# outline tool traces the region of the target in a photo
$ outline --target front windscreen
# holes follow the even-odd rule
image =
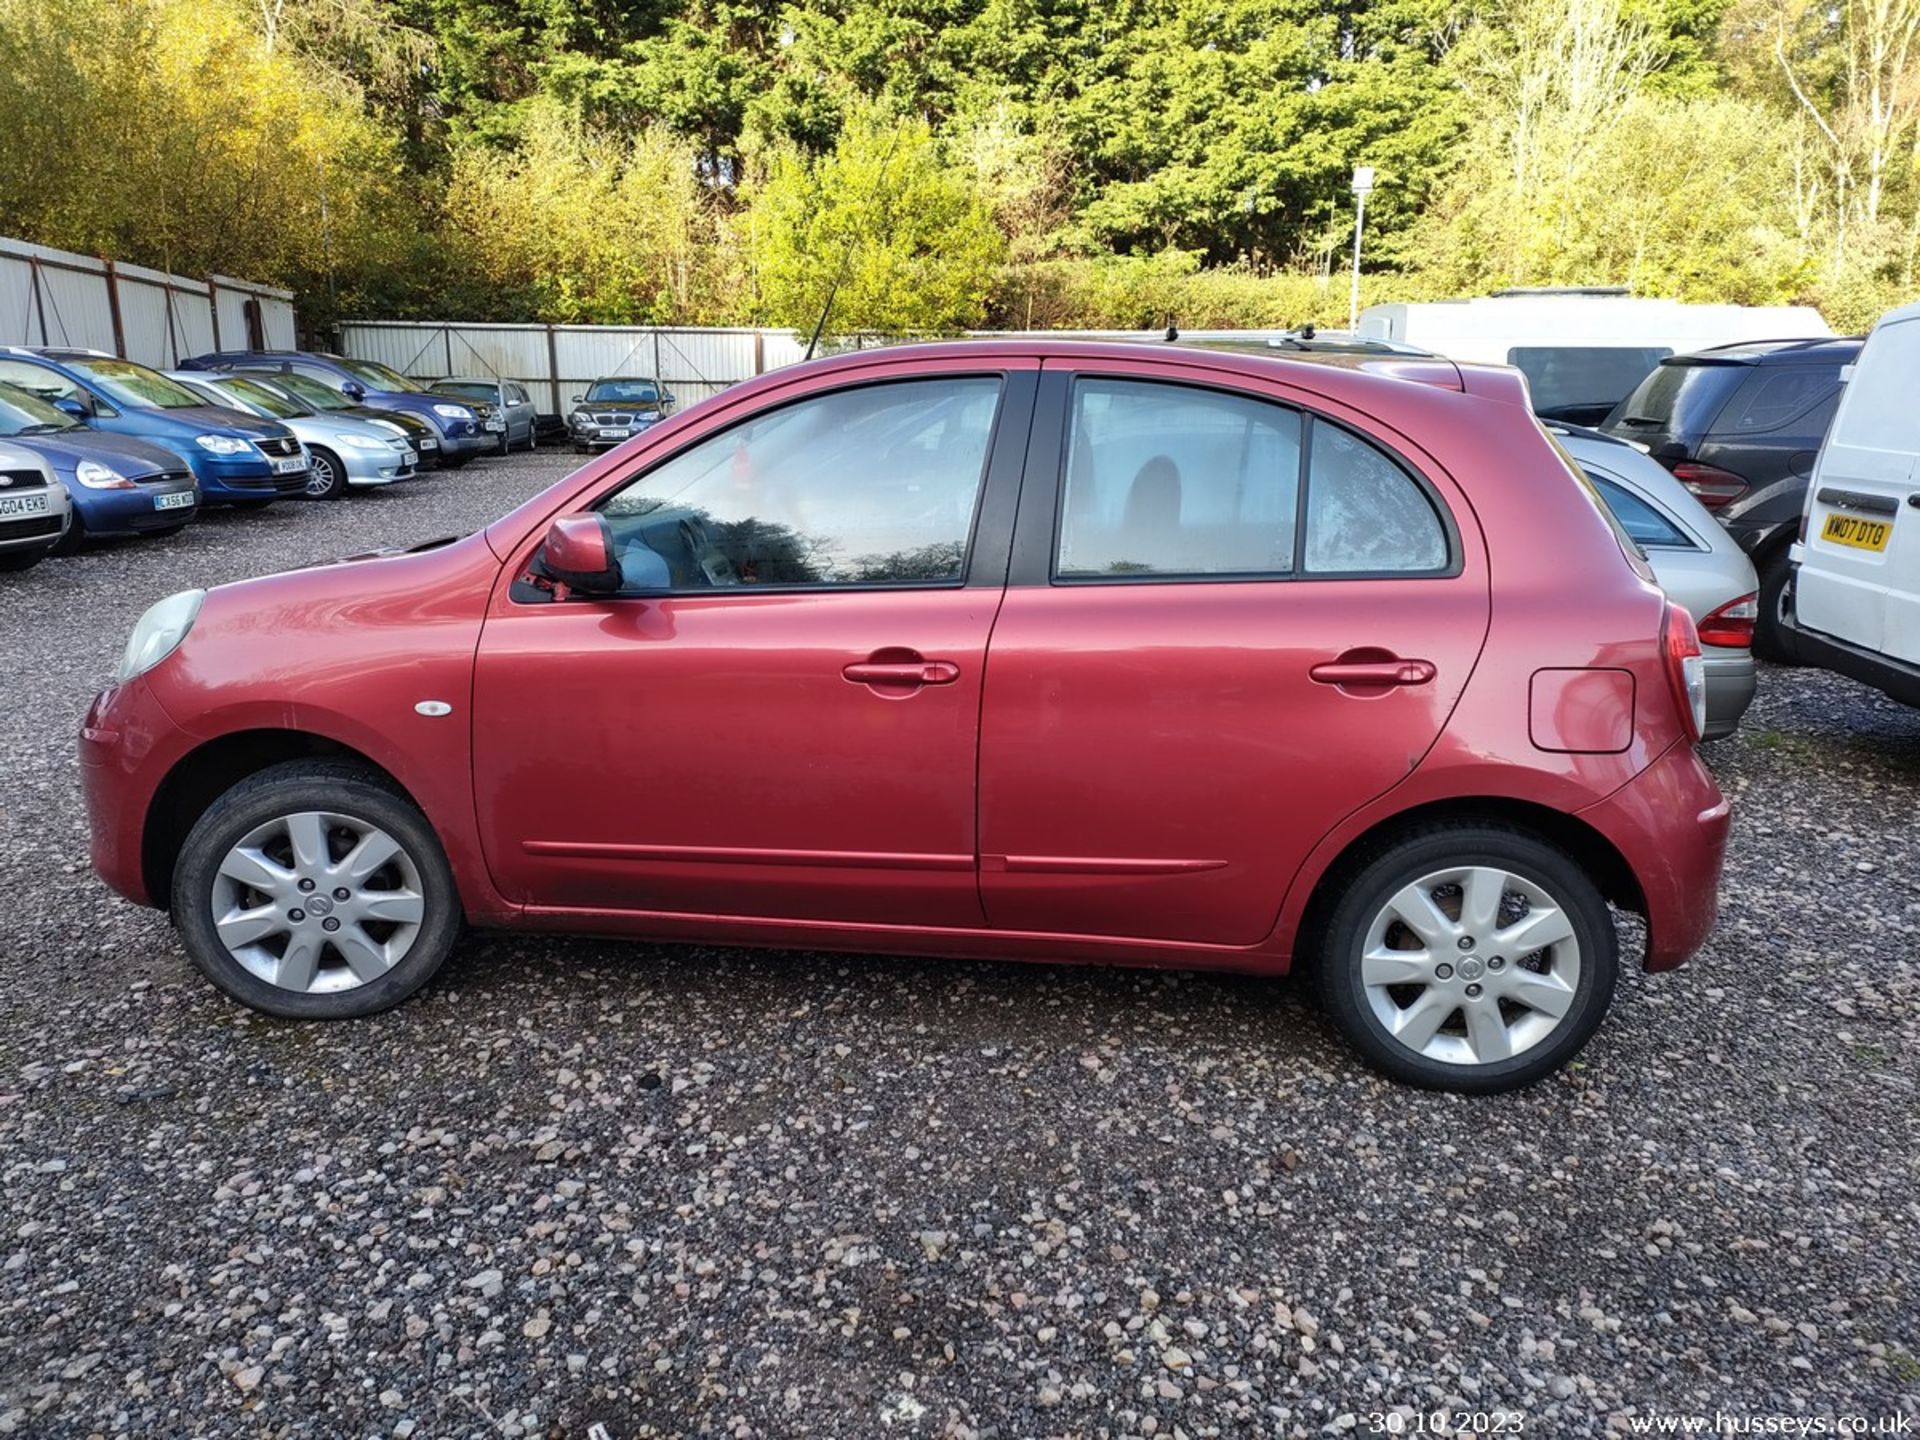
[[[47,401],[15,385],[0,382],[0,434],[17,435],[45,434],[80,428],[79,422]]]
[[[424,393],[422,387],[414,381],[377,362],[334,358],[332,362],[366,386],[374,389],[407,393]]]
[[[659,389],[652,380],[630,379],[609,379],[596,382],[589,390],[586,397],[588,402],[605,403],[633,403],[651,404],[659,402]]]
[[[157,372],[129,361],[102,358],[66,362],[70,368],[87,378],[114,403],[134,408],[155,408],[172,409],[205,406],[208,402],[185,387]]]

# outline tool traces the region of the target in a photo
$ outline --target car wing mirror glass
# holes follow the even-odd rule
[[[60,396],[52,401],[55,407],[74,418],[85,420],[92,414],[91,408],[82,400],[74,395]]]

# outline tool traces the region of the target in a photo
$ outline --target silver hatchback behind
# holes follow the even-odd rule
[[[1753,699],[1757,678],[1750,646],[1757,614],[1758,579],[1751,561],[1738,544],[1676,477],[1637,445],[1586,428],[1548,423],[1547,429],[1582,468],[1622,528],[1641,547],[1661,586],[1672,600],[1690,613],[1700,634],[1707,685],[1707,714],[1702,739],[1717,739],[1732,734]]]

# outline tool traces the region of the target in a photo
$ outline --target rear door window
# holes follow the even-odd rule
[[[1395,459],[1369,441],[1332,422],[1252,396],[1164,382],[1088,378],[1075,385],[1054,575],[1061,580],[1248,579],[1445,573],[1451,560],[1448,530],[1424,487]]]
[[[1303,419],[1298,411],[1247,396],[1158,382],[1090,379],[1075,385],[1056,574],[1067,579],[1157,577],[1272,576],[1294,569]]]

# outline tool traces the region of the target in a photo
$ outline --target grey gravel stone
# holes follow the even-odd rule
[[[1919,1408],[1920,1054],[1920,716],[1833,676],[1769,668],[1743,733],[1705,752],[1736,806],[1721,928],[1700,958],[1672,975],[1625,974],[1614,1012],[1577,1067],[1525,1093],[1480,1101],[1394,1089],[1362,1069],[1289,984],[1221,976],[473,935],[417,1001],[371,1020],[315,1027],[247,1014],[189,968],[163,916],[113,900],[89,874],[73,746],[80,717],[142,608],[167,592],[477,526],[562,474],[568,459],[497,460],[340,503],[210,515],[176,538],[88,551],[0,579],[8,632],[0,683],[0,1253],[0,1433],[53,1437],[475,1435],[748,1436],[1299,1436],[1368,1431],[1371,1412],[1519,1408],[1533,1436],[1599,1435],[1660,1411],[1886,1415]]]

